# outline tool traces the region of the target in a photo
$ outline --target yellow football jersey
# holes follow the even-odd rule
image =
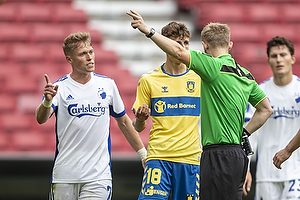
[[[200,116],[200,78],[197,74],[190,70],[180,75],[173,75],[167,74],[161,66],[142,76],[137,87],[137,96],[133,107],[136,109],[144,104],[147,104],[151,110],[152,127],[150,133],[147,151],[148,151],[147,160],[156,159],[199,165],[200,163],[201,150],[200,145],[200,124],[199,120]]]

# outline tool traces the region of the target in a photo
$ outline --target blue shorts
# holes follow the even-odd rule
[[[192,200],[199,199],[200,169],[200,165],[195,165],[180,163],[166,161],[160,160],[150,160],[146,162],[141,191],[138,199],[141,200],[147,199],[168,200],[172,190],[172,200]]]

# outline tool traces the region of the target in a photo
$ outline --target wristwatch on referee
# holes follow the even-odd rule
[[[156,32],[154,28],[151,28],[150,31],[151,32],[147,35],[146,36],[147,38],[151,38],[155,33]]]

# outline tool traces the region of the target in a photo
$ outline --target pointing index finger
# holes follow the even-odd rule
[[[47,74],[43,75],[45,76],[45,79],[47,84],[52,82],[50,80],[50,79]]]

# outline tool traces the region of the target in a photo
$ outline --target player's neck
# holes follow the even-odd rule
[[[166,63],[163,65],[163,69],[164,69],[166,73],[173,75],[179,75],[185,73],[187,69],[185,65],[185,64],[178,62],[180,61],[174,62],[173,62],[168,59],[167,59]]]
[[[284,86],[288,84],[292,81],[292,74],[287,75],[283,76],[278,75],[274,75],[274,83],[279,86]]]
[[[91,74],[90,72],[86,73],[76,73],[73,71],[70,75],[71,78],[75,81],[81,84],[86,84],[91,78]]]

